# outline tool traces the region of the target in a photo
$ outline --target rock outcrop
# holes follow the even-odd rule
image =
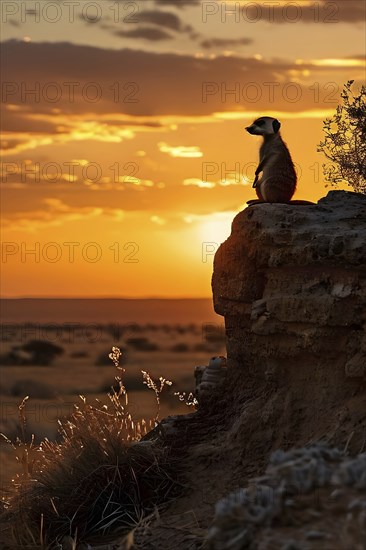
[[[283,367],[299,371],[303,369],[331,374],[334,383],[344,376],[360,378],[366,377],[366,195],[335,191],[313,206],[300,206],[264,204],[249,208],[238,214],[233,223],[231,236],[221,247],[216,255],[213,279],[213,298],[216,312],[225,317],[228,358],[231,365],[244,366],[259,376],[276,377]]]
[[[337,448],[347,457],[365,453],[366,444],[366,195],[338,191],[330,193],[315,205],[299,205],[261,204],[250,206],[235,217],[231,235],[216,253],[212,285],[215,310],[225,318],[227,341],[227,373],[204,399],[194,414],[174,418],[169,430],[157,430],[157,439],[170,446],[173,455],[179,458],[186,490],[141,539],[143,548],[186,549],[201,548],[214,517],[216,502],[238,489],[246,487],[265,472],[273,452],[305,447],[320,440],[331,448]],[[364,503],[365,489],[352,487],[345,498],[346,507],[339,520],[343,521],[357,491],[361,491]],[[360,530],[350,542],[356,548],[366,531],[362,502]],[[316,531],[326,530],[323,522],[338,521],[326,514],[316,525]],[[296,515],[296,525],[310,521],[311,512]],[[256,548],[266,548],[259,531],[255,536]],[[299,497],[299,503],[306,508],[306,498]],[[292,529],[290,538],[296,540],[296,529]],[[289,459],[288,470],[297,465]],[[308,524],[302,534],[312,530]],[[285,548],[304,548],[291,544]],[[279,543],[269,548],[283,548]]]

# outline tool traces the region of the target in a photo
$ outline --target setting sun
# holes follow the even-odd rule
[[[220,244],[226,240],[229,237],[231,229],[231,224],[235,213],[224,213],[226,214],[217,215],[213,216],[214,220],[206,221],[202,222],[199,227],[199,238],[204,242],[215,243]]]

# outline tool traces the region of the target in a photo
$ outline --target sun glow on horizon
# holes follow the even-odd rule
[[[206,220],[201,222],[198,227],[198,232],[199,238],[205,243],[215,243],[219,245],[225,241],[230,235],[231,231],[231,226],[233,219],[238,212],[226,212],[224,213],[219,213],[213,214],[210,218]]]

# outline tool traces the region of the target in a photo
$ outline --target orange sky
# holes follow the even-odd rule
[[[9,2],[2,0],[3,71],[2,100],[2,295],[7,296],[46,296],[209,297],[213,252],[230,233],[231,220],[254,195],[251,183],[258,155],[259,138],[248,135],[243,128],[258,115],[276,116],[282,121],[282,134],[291,151],[299,173],[298,198],[317,200],[326,193],[322,171],[323,156],[315,151],[322,136],[322,120],[335,111],[344,82],[355,78],[356,86],[365,80],[365,3],[361,0],[274,2],[171,0],[48,2]]]

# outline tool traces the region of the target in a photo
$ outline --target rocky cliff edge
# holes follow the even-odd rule
[[[255,484],[253,479],[264,474],[275,451],[306,447],[320,441],[336,451],[294,451],[284,459],[286,476],[293,470],[302,475],[292,456],[301,457],[300,464],[312,464],[322,478],[324,471],[324,459],[340,452],[349,457],[358,455],[357,464],[365,464],[366,432],[366,196],[342,191],[333,191],[314,205],[297,205],[261,204],[248,207],[234,218],[231,236],[222,244],[215,257],[212,285],[215,311],[225,318],[227,341],[227,367],[210,393],[204,392],[196,413],[164,420],[158,428],[158,439],[169,445],[181,471],[184,488],[182,495],[142,535],[141,548],[187,549],[201,548],[203,540],[211,548],[226,548],[222,541],[229,541],[240,517],[252,518],[251,528],[241,519],[239,535],[250,538],[229,548],[321,548],[325,549],[366,548],[366,501],[362,467],[355,481],[365,500],[356,500],[348,488],[341,489],[343,505],[327,508],[335,490],[326,491],[327,507],[320,505],[312,485],[310,504],[300,503],[297,516],[286,525],[283,514],[276,520],[271,503],[271,520],[265,519],[260,530],[246,493],[241,494],[242,503],[235,497],[229,497],[216,506],[215,535],[208,543],[206,537],[214,519],[216,502],[236,490]],[[275,522],[282,521],[283,535],[267,546],[262,535]],[[348,533],[347,523],[351,506],[362,507],[352,533]],[[222,517],[229,522],[227,534],[222,526]],[[301,543],[299,534],[305,524],[306,530]],[[295,542],[287,544],[286,536]],[[260,510],[254,501],[256,513]],[[232,501],[235,509],[231,515]]]

